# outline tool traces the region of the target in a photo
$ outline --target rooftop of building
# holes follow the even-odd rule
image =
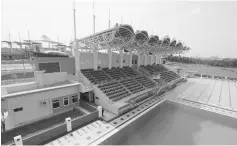
[[[14,143],[13,138],[16,136],[21,135],[23,139],[32,135],[48,130],[54,127],[62,124],[65,123],[65,118],[71,117],[71,119],[74,119],[82,116],[86,114],[84,113],[78,109],[77,108],[75,113],[71,110],[62,114],[51,117],[50,118],[38,121],[31,124],[16,128],[10,131],[8,131],[1,133],[1,143],[5,145],[12,144]]]

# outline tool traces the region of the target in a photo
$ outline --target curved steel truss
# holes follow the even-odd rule
[[[89,50],[96,49],[98,50],[103,49],[113,48],[114,49],[124,49],[133,51],[137,51],[145,53],[153,53],[155,54],[159,53],[164,54],[170,54],[183,53],[188,51],[191,49],[188,47],[184,46],[182,42],[175,39],[173,37],[172,41],[168,35],[167,35],[162,39],[158,36],[157,35],[153,35],[149,36],[147,31],[141,30],[143,31],[137,31],[134,33],[132,26],[128,25],[120,25],[116,24],[113,28],[102,31],[93,35],[79,39],[77,39],[77,43],[79,44],[79,48],[81,49],[85,49]]]

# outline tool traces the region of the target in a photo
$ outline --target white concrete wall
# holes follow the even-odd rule
[[[151,63],[151,55],[147,55],[147,65],[150,65]]]
[[[108,55],[108,54],[98,52],[98,61],[99,61],[101,62],[97,65],[100,66],[101,68],[105,68],[108,67],[108,62],[109,64],[108,60],[109,62]]]
[[[31,82],[27,83],[15,84],[4,86],[2,87],[5,88],[6,88],[7,92],[9,93],[7,94],[19,92],[27,90],[37,89],[38,87],[38,83],[36,82]]]
[[[130,57],[129,54],[123,54],[123,60],[125,60],[125,63],[123,63],[123,66],[129,66],[129,60],[130,62],[129,57]]]
[[[85,52],[80,52],[80,69],[88,69],[93,68],[93,53]]]
[[[112,53],[112,67],[119,67],[120,65],[120,58],[119,54],[115,53]]]
[[[58,82],[62,82],[68,80],[67,73],[65,72],[57,72],[53,73],[44,73],[43,75],[44,81],[44,85],[48,85],[53,84]]]
[[[140,59],[141,59],[140,62],[141,60],[140,65],[144,65],[145,63],[145,58],[143,54],[141,54]]]
[[[8,119],[6,125],[6,129],[10,129],[15,127],[16,126],[27,124],[27,123],[35,121],[42,119],[51,115],[53,115],[52,106],[51,100],[55,98],[66,96],[74,94],[78,94],[79,89],[79,86],[72,86],[74,87],[69,87],[58,89],[51,90],[29,94],[19,96],[15,97],[11,97],[6,99],[7,101],[8,113],[9,111]],[[23,110],[18,112],[14,112],[13,109],[17,108],[21,108],[19,107],[23,107]],[[42,99],[47,101],[47,105],[42,107],[41,103]]]

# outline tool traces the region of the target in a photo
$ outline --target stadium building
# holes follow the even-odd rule
[[[2,144],[10,145],[14,144],[35,145],[39,144],[52,145],[59,145],[120,144],[130,144],[123,139],[132,135],[134,130],[140,127],[141,123],[148,120],[157,112],[165,111],[165,108],[169,107],[173,109],[172,116],[175,109],[182,108],[185,110],[191,109],[189,114],[198,110],[206,116],[211,113],[215,120],[222,119],[232,126],[236,125],[237,111],[237,101],[235,97],[237,94],[236,78],[232,78],[217,76],[200,74],[195,72],[183,72],[178,69],[166,64],[166,56],[170,54],[177,54],[184,53],[190,49],[181,42],[166,35],[163,39],[156,35],[150,35],[144,30],[136,31],[129,25],[120,25],[116,24],[114,27],[74,41],[73,46],[73,53],[74,57],[56,54],[35,53],[33,58],[21,66],[15,62],[17,68],[12,65],[3,64],[5,68],[2,67],[2,93],[1,97],[2,107],[2,116],[4,120],[4,129],[2,133]],[[235,130],[230,136],[229,144],[236,142],[234,136]]]

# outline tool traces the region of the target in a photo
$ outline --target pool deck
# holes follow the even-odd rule
[[[218,80],[214,79],[191,78],[186,82],[181,84],[175,88],[169,91],[158,97],[156,96],[152,99],[129,112],[107,123],[108,122],[97,121],[75,131],[69,134],[55,140],[45,145],[57,145],[61,144],[66,145],[66,144],[75,145],[85,144],[87,145],[91,144],[96,145],[100,143],[107,138],[114,134],[121,129],[127,124],[132,121],[134,121],[138,118],[133,118],[138,116],[140,116],[151,110],[153,108],[157,106],[165,100],[169,100],[176,101],[175,99],[179,99],[184,100],[193,101],[197,103],[204,103],[208,105],[212,105],[216,102],[219,104],[216,106],[220,107],[230,108],[236,110],[237,108],[236,103],[236,97],[233,95],[237,95],[237,86],[235,82]],[[233,116],[237,118],[236,111],[230,113],[235,115]],[[203,107],[201,106],[202,109],[207,110]]]
[[[166,93],[165,92],[164,98],[168,100],[176,101],[187,102],[199,104],[199,106],[203,105],[226,110],[237,113],[237,83],[232,81],[224,80],[211,79],[201,78],[189,78],[187,82],[182,84],[178,86],[172,90]]]

